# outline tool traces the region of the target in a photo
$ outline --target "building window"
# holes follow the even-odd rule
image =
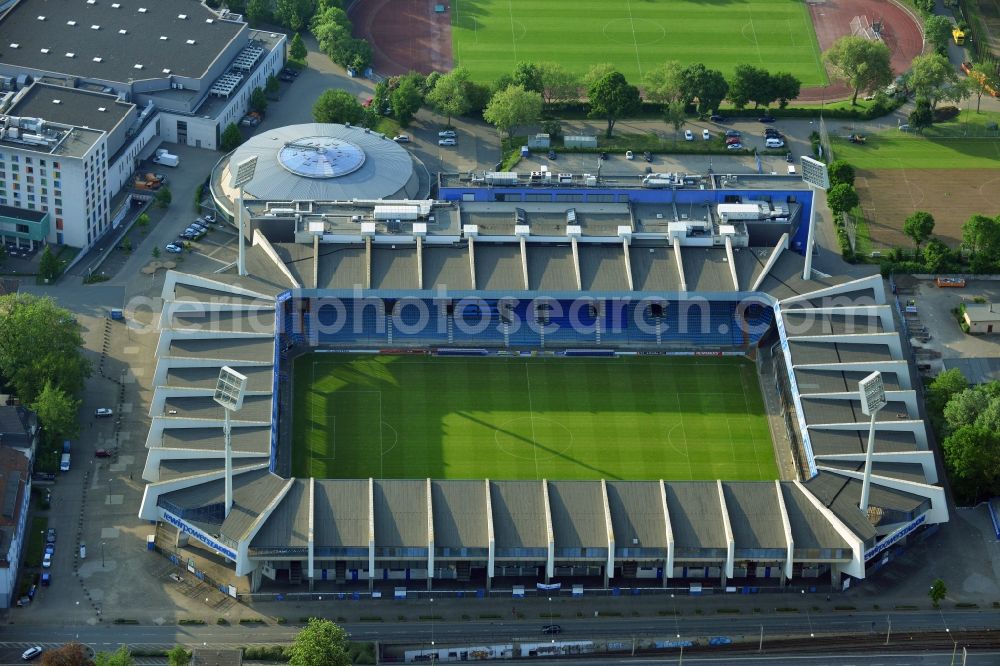
[[[64,223],[62,218],[57,216],[56,221],[56,228],[57,230],[61,230],[63,229],[63,225]]]

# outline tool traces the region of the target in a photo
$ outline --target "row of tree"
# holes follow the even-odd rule
[[[927,393],[927,404],[933,426],[941,442],[944,461],[957,500],[962,503],[973,503],[1000,494],[1000,382],[995,381],[972,387],[958,369],[941,372],[930,384]]]

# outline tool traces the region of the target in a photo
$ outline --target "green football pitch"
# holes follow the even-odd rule
[[[453,0],[451,7],[454,63],[466,67],[477,81],[492,81],[510,72],[518,62],[556,62],[581,75],[596,63],[613,63],[633,84],[641,81],[643,73],[671,59],[684,63],[702,63],[728,75],[736,64],[750,63],[774,72],[783,71],[797,76],[804,86],[825,85],[828,81],[820,59],[816,34],[805,3],[801,0],[744,0],[737,2],[705,2],[697,0],[576,0]]]
[[[744,359],[697,357],[555,358],[441,357],[313,353],[296,359],[293,374],[293,475],[323,478],[579,479],[768,480],[778,476],[760,389],[753,363]]]

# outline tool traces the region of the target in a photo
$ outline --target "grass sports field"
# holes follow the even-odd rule
[[[846,160],[859,169],[1000,169],[1000,140],[993,138],[975,138],[925,137],[896,130],[889,130],[884,132],[868,135],[867,142],[861,145],[852,144],[845,140],[833,141],[833,148],[836,158]]]
[[[491,81],[512,70],[517,62],[557,62],[582,75],[591,65],[604,62],[613,63],[633,84],[641,81],[643,73],[671,59],[689,63],[699,62],[728,74],[737,63],[751,63],[775,72],[786,71],[798,77],[804,86],[826,85],[827,78],[820,61],[817,38],[805,3],[800,0],[745,0],[741,2],[700,2],[696,0],[576,0],[454,0],[451,5],[454,64],[467,67],[476,80]]]
[[[694,357],[564,358],[530,359],[328,354],[316,353],[297,358],[294,368],[293,475],[325,478],[580,479],[769,480],[778,476],[760,389],[753,364],[743,359]]]

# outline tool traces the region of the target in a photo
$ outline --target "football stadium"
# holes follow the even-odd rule
[[[665,174],[607,179],[588,174],[472,173],[438,175],[433,198],[306,198],[248,185],[244,202],[245,263],[208,275],[169,272],[164,284],[141,517],[156,523],[155,542],[164,552],[199,549],[233,567],[228,593],[444,594],[531,593],[536,589],[759,589],[765,587],[839,588],[870,575],[949,518],[893,299],[879,275],[822,273],[810,266],[811,189],[797,176],[745,174]],[[318,142],[314,161],[347,159],[379,172],[379,154],[335,127],[310,126],[302,132],[339,137],[335,147]],[[289,169],[278,150],[257,169],[284,169],[295,193],[336,191],[349,168]],[[219,212],[235,220],[234,154],[218,163],[210,188]],[[886,403],[870,422],[859,393],[859,380],[880,371]],[[219,371],[246,381],[239,402],[216,401]],[[874,434],[869,493],[862,497],[869,425]]]

